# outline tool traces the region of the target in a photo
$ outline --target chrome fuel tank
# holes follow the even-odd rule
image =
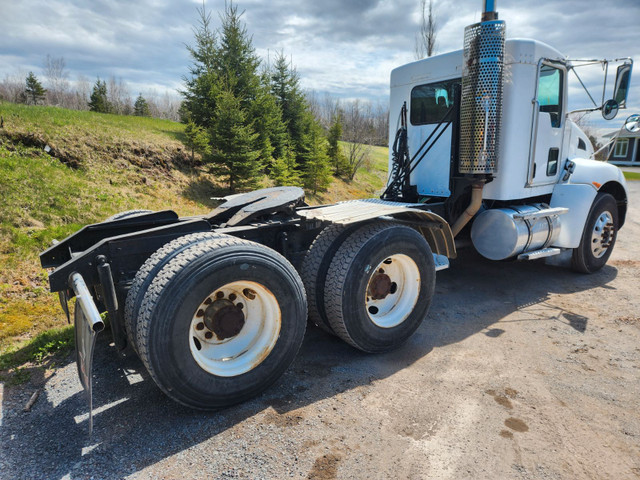
[[[561,224],[557,215],[544,216],[548,206],[543,204],[533,204],[535,205],[511,206],[506,208],[488,209],[478,215],[474,220],[471,231],[472,242],[477,251],[486,258],[493,260],[503,260],[519,254],[544,248],[552,244],[560,232]]]

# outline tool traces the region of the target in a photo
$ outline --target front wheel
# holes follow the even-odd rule
[[[593,273],[601,269],[607,262],[613,250],[617,236],[618,226],[618,213],[616,201],[612,195],[602,192],[597,194],[590,211],[579,246],[573,251],[572,260],[572,268],[576,271],[583,273]]]
[[[192,408],[213,409],[241,402],[258,394],[278,379],[292,362],[302,342],[306,324],[307,307],[303,285],[296,271],[287,260],[276,252],[262,245],[233,237],[225,237],[202,241],[188,248],[165,264],[148,287],[140,308],[137,342],[140,356],[155,382],[169,397]]]
[[[403,225],[382,223],[363,226],[348,237],[335,254],[328,271],[324,298],[327,316],[332,328],[338,336],[351,345],[366,352],[383,352],[397,347],[411,336],[426,317],[435,287],[435,266],[431,249],[422,235],[412,228]]]

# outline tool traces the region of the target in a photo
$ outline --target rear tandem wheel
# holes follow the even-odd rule
[[[333,258],[327,276],[324,298],[327,317],[335,333],[346,342],[358,349],[373,353],[387,351],[397,347],[410,337],[426,317],[435,287],[435,266],[431,249],[422,235],[412,228],[402,225],[390,223],[378,223],[364,226],[353,232],[343,243]]]
[[[292,362],[302,342],[306,324],[307,307],[303,285],[296,271],[284,257],[263,245],[229,236],[203,241],[186,249],[166,263],[151,282],[142,301],[137,327],[137,343],[140,357],[159,388],[175,401],[196,409],[213,409],[244,401],[258,394],[278,379]]]

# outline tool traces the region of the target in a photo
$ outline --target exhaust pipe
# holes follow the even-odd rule
[[[484,181],[479,183],[472,185],[471,197],[470,204],[455,222],[452,227],[452,233],[454,237],[459,233],[476,214],[480,209],[482,205],[482,194],[484,185]]]
[[[495,11],[496,5],[496,0],[484,0],[484,5],[483,12],[481,18],[481,22],[496,20],[498,19],[498,14],[496,10]]]
[[[495,8],[495,0],[484,0],[484,9],[481,22],[465,28],[463,56],[462,86],[460,118],[460,138],[459,173],[485,176],[497,173],[498,145],[501,121],[504,53],[505,37],[505,22],[497,19]]]

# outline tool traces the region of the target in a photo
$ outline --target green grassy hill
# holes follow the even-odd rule
[[[31,107],[0,102],[0,115],[4,119],[0,132],[0,314],[0,370],[24,360],[42,357],[48,345],[58,346],[56,338],[42,332],[67,325],[57,301],[57,296],[49,292],[46,273],[39,266],[38,253],[49,246],[54,238],[62,239],[85,224],[100,221],[116,212],[132,209],[174,209],[180,216],[204,213],[216,205],[209,199],[226,193],[181,143],[184,135],[182,124],[165,120],[74,111],[52,107]],[[386,177],[387,148],[372,147],[369,161],[351,183],[335,179],[328,191],[306,198],[311,204],[328,203],[346,199],[370,197],[382,188]],[[67,330],[62,338],[71,339]]]

